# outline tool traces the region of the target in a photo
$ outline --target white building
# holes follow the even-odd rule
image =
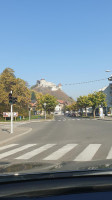
[[[100,91],[102,91],[105,95],[106,93],[106,99],[108,112],[110,109],[111,115],[112,113],[112,83],[109,84],[109,85],[99,90]]]
[[[56,91],[62,88],[62,86],[63,85],[59,84],[56,86],[54,83],[46,81],[45,79],[40,79],[42,80],[38,80],[37,83],[38,87],[50,87],[52,91]]]
[[[60,115],[62,114],[64,105],[65,105],[65,102],[62,100],[58,100],[57,99],[58,103],[55,108],[55,112],[53,113],[56,113]]]

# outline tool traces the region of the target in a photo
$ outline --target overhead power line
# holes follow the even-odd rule
[[[63,84],[63,86],[66,85],[73,85],[86,84],[96,82],[107,80],[109,78],[104,78],[102,79],[94,80],[83,82],[71,83]]]

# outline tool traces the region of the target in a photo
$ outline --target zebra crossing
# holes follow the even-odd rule
[[[45,144],[40,146],[39,144],[27,144],[23,145],[17,144],[8,144],[10,145],[1,146],[0,149],[0,161],[5,159],[6,160],[10,159],[22,161],[25,160],[29,160],[33,158],[39,158],[39,155],[41,155],[41,160],[46,161],[57,161],[61,159],[62,161],[66,161],[66,155],[68,159],[69,156],[71,160],[71,161],[80,162],[90,161],[95,160],[94,158],[97,154],[101,147],[102,149],[104,145],[102,144],[88,144],[86,147],[82,144],[69,144],[61,145],[61,147],[57,144]],[[112,148],[111,145],[109,149],[106,153],[106,157],[104,157],[104,161],[106,159],[112,159]],[[45,152],[47,153],[42,156],[42,153],[46,153]],[[20,154],[18,157],[18,153]],[[100,156],[98,159],[100,160]],[[55,146],[55,150],[54,148]],[[76,149],[77,147],[77,151]],[[50,149],[50,153],[49,151]]]

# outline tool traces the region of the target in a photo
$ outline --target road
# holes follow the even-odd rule
[[[107,166],[111,165],[112,161],[112,121],[107,121],[90,119],[76,118],[71,118],[63,116],[56,116],[54,121],[49,121],[37,123],[37,121],[22,125],[24,126],[28,126],[32,128],[32,132],[29,133],[11,141],[8,143],[0,147],[0,165],[7,164],[30,163],[43,163],[43,165],[54,166],[54,170],[58,169],[63,171],[63,169],[67,170],[71,169],[72,170],[90,168],[94,169],[96,167],[103,166]]]

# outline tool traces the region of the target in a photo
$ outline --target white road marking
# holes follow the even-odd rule
[[[23,147],[16,148],[7,152],[0,154],[0,159],[7,157],[21,151],[33,146],[37,145],[35,144],[29,144],[22,146]]]
[[[73,148],[77,146],[77,144],[68,144],[64,146],[53,153],[47,157],[42,160],[57,160],[73,149]]]
[[[76,119],[79,120],[81,119]]]
[[[112,146],[111,148],[106,159],[112,159]]]
[[[50,148],[54,146],[55,145],[57,144],[47,144],[34,150],[23,155],[16,158],[14,159],[26,159],[26,160],[31,158],[35,156],[36,155],[37,155]]]
[[[90,144],[83,150],[85,151],[83,151],[76,157],[74,161],[88,161],[92,160],[92,159],[98,150],[100,148],[101,144]]]
[[[13,147],[19,144],[11,144],[9,145],[8,145],[0,147],[0,150],[2,150]]]

